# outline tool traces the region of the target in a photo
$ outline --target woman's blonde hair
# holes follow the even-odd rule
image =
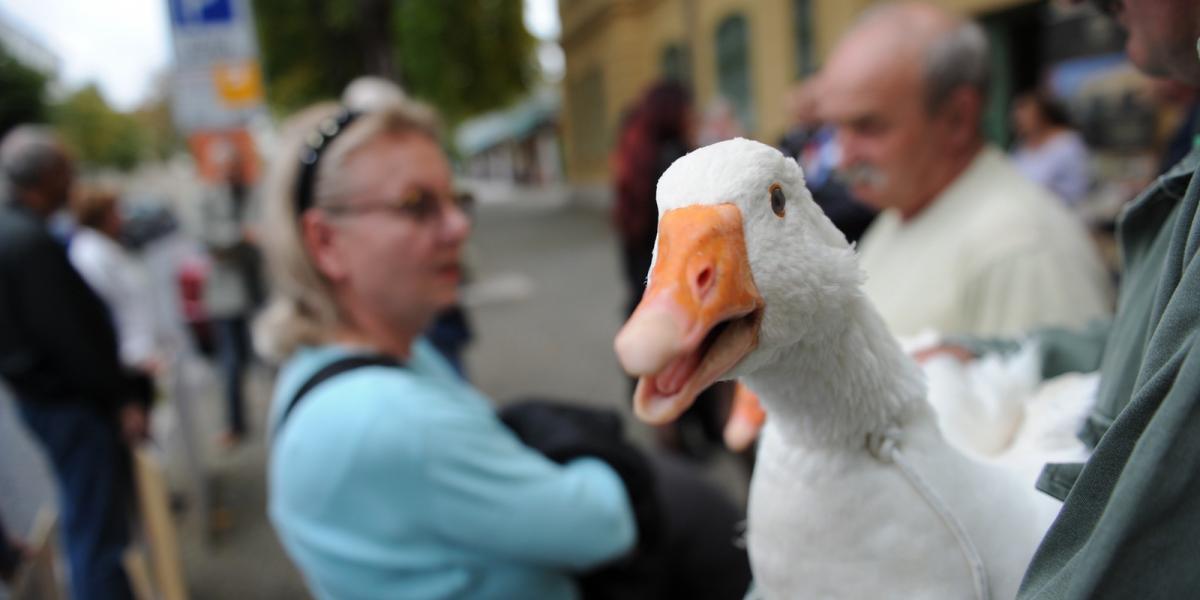
[[[271,298],[254,325],[255,348],[260,354],[272,360],[283,360],[301,346],[325,343],[341,322],[341,316],[325,278],[314,265],[302,239],[296,194],[305,142],[317,129],[321,122],[348,108],[330,101],[306,108],[287,120],[265,181],[262,243],[271,282]],[[344,132],[334,138],[322,152],[315,173],[312,206],[336,206],[349,184],[341,174],[346,160],[354,151],[382,134],[416,132],[438,139],[438,123],[435,113],[424,105],[408,100],[350,109],[365,111]]]

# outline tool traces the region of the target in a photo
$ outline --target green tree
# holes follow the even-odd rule
[[[336,98],[351,79],[368,73],[396,79],[409,94],[433,104],[451,124],[476,113],[505,105],[528,90],[534,78],[534,39],[524,27],[522,0],[303,0],[299,11],[296,0],[253,0],[269,101],[274,109],[285,113],[320,99]]]
[[[133,116],[116,111],[109,106],[95,85],[89,85],[70,95],[53,109],[53,121],[67,144],[74,149],[79,159],[86,165],[115,167],[122,170],[130,170],[145,156],[148,145],[147,136]]]
[[[148,158],[164,160],[183,148],[183,139],[174,127],[169,104],[169,78],[163,75],[156,79],[149,98],[130,115],[138,128],[143,149]]]
[[[22,123],[44,122],[47,115],[46,92],[47,76],[22,64],[13,58],[0,43],[0,139],[13,127]]]
[[[169,106],[164,98],[146,103],[130,115],[136,125],[140,139],[140,143],[147,157],[159,160],[165,160],[182,148],[182,139],[174,128],[171,117]]]

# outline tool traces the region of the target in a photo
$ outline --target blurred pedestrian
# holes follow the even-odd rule
[[[0,144],[0,167],[10,191],[0,204],[0,375],[11,387],[24,420],[49,457],[59,484],[59,504],[73,596],[77,600],[131,598],[131,590],[122,566],[129,535],[129,456],[126,444],[145,437],[150,387],[148,380],[125,369],[121,364],[117,338],[106,307],[70,264],[65,248],[47,232],[46,219],[67,204],[73,181],[73,163],[54,133],[42,127],[22,126],[12,130]]]
[[[257,342],[268,355],[285,359],[272,404],[269,514],[283,544],[302,571],[314,594],[322,598],[577,597],[576,575],[625,556],[646,533],[632,508],[646,504],[625,479],[639,471],[617,458],[562,457],[559,465],[522,443],[496,416],[488,399],[462,381],[422,335],[439,312],[457,301],[463,248],[470,226],[451,187],[451,172],[432,125],[403,103],[359,114],[331,104],[311,108],[292,118],[266,188],[266,251],[274,282],[272,301],[257,326]]]
[[[627,290],[625,314],[630,316],[640,301],[645,290],[657,233],[658,211],[655,193],[659,177],[675,161],[694,148],[694,131],[691,95],[680,83],[672,81],[663,81],[651,85],[627,115],[620,132],[612,160],[614,167],[615,204],[612,218],[619,235],[623,272]],[[668,448],[703,458],[713,449],[722,448],[722,432],[731,397],[731,387],[721,382],[703,392],[689,410],[679,419],[658,429],[659,441]]]
[[[930,329],[948,334],[993,334],[1021,332],[1038,325],[1079,325],[1109,314],[1112,300],[1108,275],[1084,227],[1050,193],[1022,177],[1003,153],[985,143],[980,127],[989,79],[987,38],[981,28],[927,4],[901,3],[873,7],[842,39],[822,71],[821,113],[837,127],[846,179],[854,196],[882,210],[859,244],[861,265],[867,277],[863,288],[896,336],[913,336]]]
[[[651,86],[627,115],[619,134],[613,158],[615,178],[615,202],[612,218],[620,238],[623,272],[627,288],[626,314],[632,314],[644,292],[657,232],[658,210],[655,195],[658,180],[667,167],[693,148],[691,95],[680,83],[666,80]]]
[[[9,584],[13,581],[21,564],[29,556],[29,550],[23,543],[9,535],[2,520],[0,520],[0,581]]]
[[[1014,99],[1012,118],[1017,141],[1012,158],[1017,169],[1028,178],[1054,193],[1068,208],[1076,209],[1085,201],[1092,185],[1092,178],[1089,151],[1082,137],[1072,126],[1066,109],[1057,101],[1038,91],[1031,91],[1019,95]]]
[[[154,295],[146,268],[122,245],[122,222],[117,195],[109,189],[91,188],[76,196],[70,207],[79,226],[69,245],[69,257],[73,265],[88,284],[104,301],[115,325],[123,364],[151,375],[160,371],[164,358],[160,350],[160,333],[156,318],[160,313],[154,305]]]
[[[1164,174],[1182,160],[1187,154],[1200,145],[1200,95],[1195,87],[1179,81],[1170,79],[1155,79],[1151,81],[1150,97],[1155,106],[1175,119],[1173,128],[1166,140],[1160,158],[1157,174]]]
[[[876,210],[852,197],[844,183],[834,176],[840,154],[835,128],[823,122],[820,117],[818,101],[820,92],[818,76],[812,76],[790,89],[787,99],[792,125],[778,142],[781,151],[797,160],[804,172],[805,182],[815,201],[839,230],[843,232],[849,242],[856,243],[877,214]]]
[[[698,146],[705,146],[722,141],[745,136],[745,130],[734,105],[726,98],[719,95],[711,99],[700,116],[698,130],[695,141]]]
[[[794,158],[802,156],[806,147],[819,130],[823,129],[824,124],[820,117],[817,92],[818,78],[814,75],[793,85],[786,93],[785,102],[790,125],[777,144],[783,153]],[[807,168],[805,173],[807,184],[809,175]]]
[[[238,445],[247,432],[244,396],[245,374],[252,358],[248,321],[256,303],[257,271],[255,267],[257,252],[250,193],[245,176],[246,164],[236,150],[232,150],[222,166],[225,174],[222,184],[206,187],[201,206],[201,238],[208,250],[211,260],[204,287],[204,305],[215,331],[217,356],[223,378],[223,389],[226,406],[226,428],[220,441],[227,447]]]

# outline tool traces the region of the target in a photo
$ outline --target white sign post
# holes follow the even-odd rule
[[[252,17],[247,0],[169,0],[175,67],[173,82],[172,107],[176,124],[183,132],[192,133],[199,130],[227,129],[243,127],[251,117],[263,109],[262,83]]]

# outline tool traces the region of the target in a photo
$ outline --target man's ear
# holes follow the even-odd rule
[[[951,146],[956,150],[965,150],[979,139],[982,125],[982,117],[985,99],[979,91],[966,86],[961,86],[954,90],[944,103],[942,114],[948,129],[948,135]]]
[[[308,210],[301,216],[301,243],[311,258],[317,271],[331,282],[341,281],[346,275],[347,271],[339,249],[335,242],[335,225],[326,214],[319,210]]]

